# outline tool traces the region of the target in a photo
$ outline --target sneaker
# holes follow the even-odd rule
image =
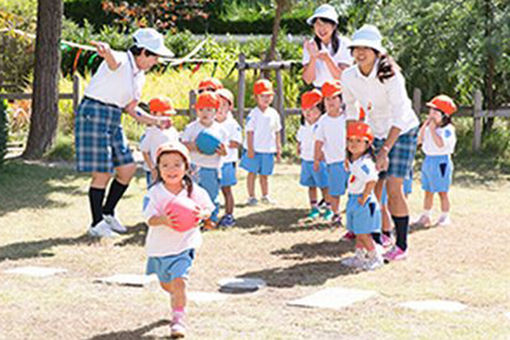
[[[392,237],[387,235],[383,233],[381,233],[381,238],[382,246],[386,248],[387,247],[393,246],[394,242]]]
[[[331,221],[334,215],[333,211],[330,209],[326,209],[326,210],[323,215],[323,219],[327,221]]]
[[[110,228],[115,231],[120,232],[125,232],[127,231],[126,227],[122,225],[118,218],[113,215],[103,215],[103,220],[110,225]]]
[[[429,216],[423,214],[419,217],[420,218],[413,223],[413,224],[421,226],[426,227],[431,225],[431,220]]]
[[[402,249],[395,245],[387,252],[383,255],[384,259],[390,262],[393,261],[404,260],[407,256],[407,250],[402,250]]]
[[[258,200],[254,197],[249,197],[246,203],[246,205],[251,206],[256,206],[258,204]]]
[[[340,240],[341,241],[351,241],[355,239],[356,238],[355,234],[351,231],[347,231],[342,237]]]
[[[90,236],[95,237],[106,237],[111,238],[119,236],[120,235],[113,231],[112,230],[109,224],[104,220],[100,221],[96,226],[92,227],[89,228],[88,233]]]
[[[331,224],[333,227],[337,227],[339,228],[343,227],[342,219],[340,215],[334,215],[331,220]]]
[[[320,211],[317,207],[313,207],[311,210],[311,211],[307,216],[308,219],[315,219],[319,217],[320,215]]]
[[[210,219],[206,219],[204,222],[203,227],[206,230],[211,230],[216,229],[217,225],[218,224]]]
[[[364,249],[356,248],[355,253],[355,255],[341,260],[341,264],[352,268],[363,268],[364,264],[366,261],[366,257]]]
[[[176,338],[184,338],[186,334],[186,327],[182,317],[180,318],[174,318],[170,327],[171,331],[171,338],[175,339]]]
[[[221,219],[218,224],[218,226],[225,227],[232,227],[234,226],[236,222],[232,214],[225,214]]]
[[[318,208],[321,209],[326,209],[327,207],[327,203],[325,199],[323,198],[318,204]]]
[[[380,253],[376,253],[378,254],[372,258],[367,258],[367,259],[363,265],[363,269],[368,270],[374,270],[379,268],[383,266],[384,264],[384,260]]]
[[[437,225],[440,226],[447,226],[451,225],[451,221],[449,216],[447,215],[441,215],[437,222]]]
[[[275,205],[277,202],[269,196],[265,196],[261,198],[261,203],[271,205]]]

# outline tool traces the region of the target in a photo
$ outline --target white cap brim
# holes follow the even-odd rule
[[[319,14],[314,14],[306,20],[306,21],[309,26],[313,26],[313,22],[316,18],[320,18],[325,19],[332,21],[337,25],[338,25],[338,18],[336,17],[332,17],[327,15]]]
[[[355,47],[367,47],[372,48],[378,51],[382,54],[386,54],[387,52],[385,48],[379,43],[375,42],[371,40],[359,39],[352,41],[347,47],[351,49]]]
[[[161,57],[167,58],[171,58],[174,57],[174,53],[169,49],[166,46],[162,45],[157,50],[144,47],[145,48],[151,52]],[[141,47],[143,47],[142,45]]]

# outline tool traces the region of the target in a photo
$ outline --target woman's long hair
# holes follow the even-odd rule
[[[190,198],[193,191],[193,183],[190,173],[189,175],[190,169],[189,165],[183,157],[184,162],[185,160],[186,172],[183,178],[183,186],[186,188],[188,196]],[[156,180],[152,183],[150,184],[149,188],[150,188],[158,183],[163,182],[164,184],[164,181],[161,175],[159,167],[161,156],[168,153],[174,152],[176,151],[165,151],[167,152],[162,152],[157,159],[157,167],[156,165],[157,176]],[[182,156],[179,152],[175,152],[177,153]]]
[[[376,75],[379,81],[382,83],[386,80],[393,77],[397,71],[400,71],[400,68],[393,58],[387,54],[383,54],[376,50],[372,49],[376,55],[379,59],[379,62],[377,66],[377,70]]]

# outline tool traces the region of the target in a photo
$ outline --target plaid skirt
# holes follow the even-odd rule
[[[92,172],[113,173],[114,168],[131,163],[135,163],[121,124],[121,119],[122,109],[112,105],[108,105],[88,98],[84,98],[78,108],[75,117],[75,146],[77,162],[77,170],[81,172]]]
[[[407,133],[400,135],[392,148],[388,156],[389,158],[389,165],[388,170],[379,174],[379,178],[383,179],[392,176],[400,178],[406,178],[411,171],[416,152],[418,132],[419,128],[417,127],[408,131]],[[383,145],[386,139],[375,138],[373,142],[376,153],[377,154]]]

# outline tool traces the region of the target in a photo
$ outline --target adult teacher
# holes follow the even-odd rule
[[[404,78],[398,67],[388,55],[382,45],[382,37],[378,29],[371,25],[365,25],[354,33],[351,43],[349,47],[354,58],[355,65],[343,72],[341,79],[343,86],[343,95],[348,120],[358,120],[358,105],[364,108],[367,123],[371,126],[375,137],[374,144],[376,151],[376,167],[381,173],[376,188],[376,194],[380,199],[383,186],[386,185],[388,196],[388,205],[390,213],[394,222],[397,236],[395,246],[383,256],[389,261],[405,259],[407,255],[407,238],[409,222],[409,209],[403,190],[403,182],[412,167],[416,150],[419,121],[412,108],[411,102],[406,91]]]
[[[124,111],[141,123],[163,126],[170,124],[168,120],[157,119],[137,108],[145,80],[145,73],[159,62],[159,57],[170,57],[174,54],[165,46],[163,36],[154,29],[144,28],[136,31],[133,36],[134,44],[127,52],[112,51],[107,43],[91,42],[96,48],[98,55],[104,59],[84,92],[84,97],[77,110],[75,118],[75,142],[77,171],[91,173],[92,177],[88,193],[92,218],[92,223],[88,231],[91,236],[100,237],[110,237],[117,236],[117,232],[127,231],[115,215],[114,209],[126,190],[137,169],[121,124],[121,116]],[[106,186],[111,182],[106,200],[103,206]]]

